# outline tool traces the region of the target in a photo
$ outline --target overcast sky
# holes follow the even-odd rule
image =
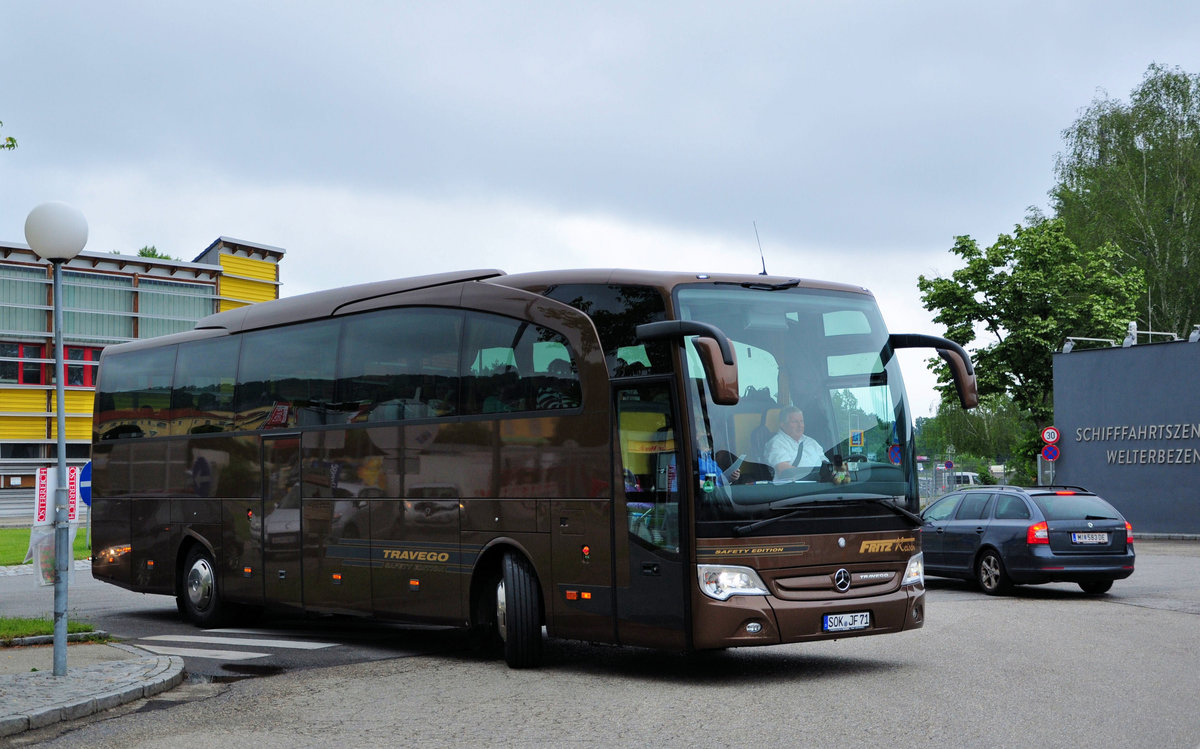
[[[989,245],[1047,199],[1062,132],[1096,96],[1127,98],[1152,61],[1200,73],[1200,4],[1172,2],[692,2],[498,3],[424,2],[74,2],[11,0],[0,6],[0,137],[16,137],[19,149],[0,153],[0,240],[24,242],[24,218],[46,200],[63,200],[85,212],[91,230],[87,250],[134,253],[145,244],[189,261],[221,234],[283,248],[283,296],[383,278],[485,266],[512,272],[565,267],[629,267],[754,273],[761,270],[755,222],[770,273],[862,284],[876,293],[892,331],[943,333],[920,304],[917,275],[947,275],[958,267],[949,249],[961,233]],[[916,416],[927,415],[935,401],[923,351],[901,354]]]

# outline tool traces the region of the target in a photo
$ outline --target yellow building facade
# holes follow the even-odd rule
[[[92,436],[92,413],[97,362],[104,346],[191,329],[199,319],[213,313],[279,297],[279,265],[284,249],[220,236],[191,262],[85,251],[62,266],[63,339],[66,368],[65,388],[66,456],[69,464],[84,464],[89,459]],[[37,467],[53,465],[57,458],[57,431],[53,329],[53,289],[51,267],[24,244],[0,242],[0,490],[33,488]]]

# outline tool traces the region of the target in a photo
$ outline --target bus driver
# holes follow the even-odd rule
[[[780,429],[765,445],[765,462],[774,467],[776,478],[794,477],[800,473],[792,469],[799,468],[811,469],[820,466],[825,460],[824,451],[816,440],[804,434],[805,428],[804,416],[802,410],[794,406],[788,406],[781,411],[779,419]]]

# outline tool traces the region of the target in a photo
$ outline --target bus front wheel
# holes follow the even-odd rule
[[[513,553],[507,553],[503,558],[501,576],[496,586],[495,599],[496,630],[502,643],[506,663],[513,668],[526,668],[540,665],[542,653],[541,606],[540,591],[537,580],[529,563],[525,558]]]
[[[195,545],[188,553],[183,570],[183,578],[177,597],[178,607],[187,620],[198,626],[209,627],[217,625],[222,620],[223,610],[215,565],[211,554],[203,546]]]

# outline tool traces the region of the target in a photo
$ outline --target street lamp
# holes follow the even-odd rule
[[[65,427],[64,384],[65,380],[62,329],[61,265],[80,253],[86,243],[88,232],[87,220],[79,210],[60,202],[40,204],[28,214],[25,224],[25,233],[28,245],[40,257],[50,262],[53,268],[53,328],[55,344],[55,365],[57,432],[57,484],[55,506],[55,571],[54,594],[53,672],[56,677],[66,675],[66,653],[68,576],[72,559],[69,536]]]

